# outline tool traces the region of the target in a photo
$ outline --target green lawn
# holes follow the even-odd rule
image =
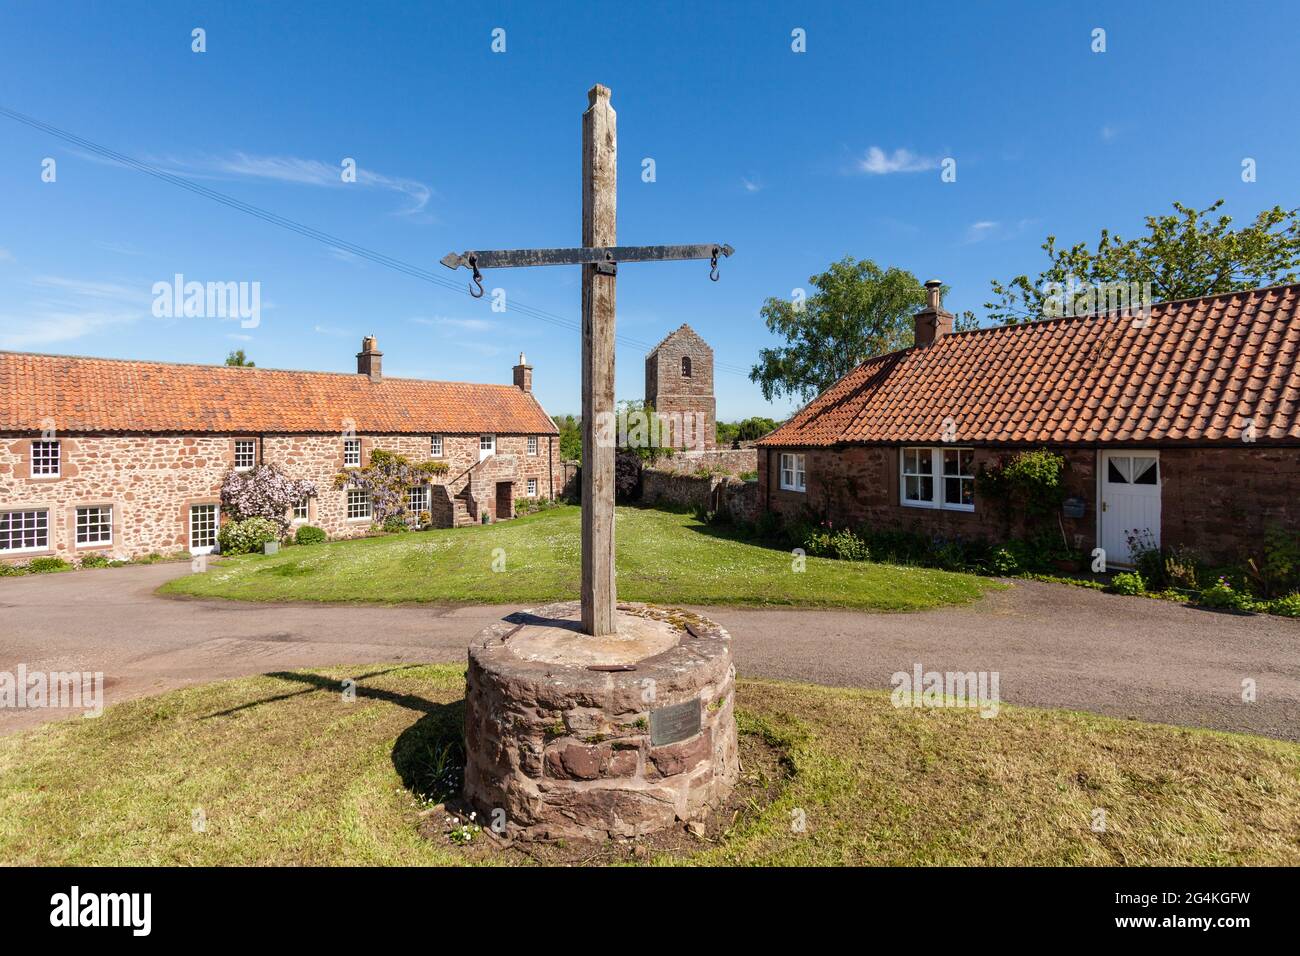
[[[494,525],[420,532],[286,548],[274,556],[251,555],[220,561],[208,571],[168,582],[162,593],[259,601],[526,603],[578,598],[580,569],[580,509],[568,506]],[[882,564],[808,558],[805,572],[793,572],[791,553],[739,539],[728,530],[706,525],[686,514],[636,508],[617,509],[618,587],[620,598],[660,603],[830,606],[890,611],[906,611],[975,600],[996,583],[977,576]],[[494,560],[505,563],[503,571],[493,571]]]
[[[603,861],[669,864],[1300,865],[1300,746],[1268,739],[1137,723],[1071,712],[1002,707],[992,720],[958,709],[896,710],[885,693],[741,679],[736,686],[741,734],[776,748],[778,761],[749,761],[743,770],[762,797],[724,831],[637,859],[627,847],[608,846]],[[482,834],[468,848],[451,844],[440,811],[424,812],[447,753],[460,749],[464,678],[458,665],[380,665],[256,676],[114,705],[100,719],[71,719],[0,739],[0,859],[10,865],[281,865],[530,863],[527,857],[494,849]],[[355,702],[343,702],[338,683],[347,676],[359,682]],[[1104,833],[1091,829],[1098,808],[1107,813]],[[800,810],[806,823],[802,833],[790,826]]]

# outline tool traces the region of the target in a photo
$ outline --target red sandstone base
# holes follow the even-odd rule
[[[705,815],[731,792],[739,771],[734,704],[734,672],[726,630],[689,611],[638,604],[619,605],[619,635],[597,639],[580,633],[578,602],[564,602],[514,614],[480,632],[470,649],[467,679],[465,796],[485,823],[516,839],[610,839],[643,835]]]

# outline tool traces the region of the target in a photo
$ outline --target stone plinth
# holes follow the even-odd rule
[[[702,816],[729,794],[739,772],[734,705],[734,679],[728,633],[717,624],[688,611],[637,604],[619,604],[618,634],[597,639],[581,633],[578,602],[564,602],[513,614],[481,631],[470,647],[467,678],[465,795],[487,826],[503,814],[507,836],[524,839],[602,839],[639,836]]]

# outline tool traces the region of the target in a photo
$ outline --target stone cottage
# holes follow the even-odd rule
[[[953,333],[953,317],[942,308],[939,282],[927,282],[927,305],[915,318],[915,346],[863,362],[759,444],[760,507],[788,516],[810,512],[840,523],[911,529],[933,534],[996,538],[1002,529],[997,511],[975,491],[979,469],[1016,450],[1045,447],[1065,457],[1069,504],[1059,521],[1076,548],[1103,547],[1111,564],[1129,564],[1128,533],[1144,533],[1157,545],[1184,545],[1209,558],[1232,562],[1254,551],[1270,526],[1300,533],[1300,284],[1155,304],[1148,314],[1087,315]]]
[[[313,480],[318,494],[293,508],[293,521],[321,526],[331,537],[351,537],[369,530],[373,515],[366,491],[332,489],[332,477],[343,469],[365,466],[373,449],[386,449],[418,460],[446,461],[448,472],[407,491],[409,509],[429,512],[436,526],[450,526],[510,518],[520,498],[554,498],[562,482],[557,430],[532,393],[532,368],[521,355],[511,385],[473,384],[384,377],[376,339],[364,339],[355,374],[294,371],[0,352],[0,560],[23,561],[49,554],[71,559],[94,552],[114,557],[213,550],[221,517],[219,488],[228,472],[271,462],[292,478]]]

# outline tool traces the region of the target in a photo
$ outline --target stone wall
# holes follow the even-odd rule
[[[653,469],[679,474],[692,474],[701,469],[706,469],[736,475],[757,470],[757,450],[752,448],[722,449],[703,451],[676,451],[673,455],[661,457],[654,462]]]
[[[314,481],[318,494],[309,504],[309,521],[334,538],[362,535],[371,529],[371,520],[346,518],[346,491],[332,489],[333,476],[343,468],[343,443],[339,435],[78,435],[60,436],[61,473],[59,478],[30,478],[31,437],[0,435],[0,510],[48,510],[51,548],[43,552],[0,553],[0,560],[19,562],[54,554],[71,560],[94,551],[117,559],[188,551],[188,517],[190,505],[220,503],[220,485],[234,464],[235,437],[256,441],[258,462],[274,463],[291,477]],[[453,519],[453,499],[459,497],[474,521],[486,512],[497,519],[496,482],[511,482],[511,500],[528,497],[527,479],[535,479],[538,497],[555,497],[565,479],[555,436],[538,436],[537,455],[527,455],[527,435],[497,435],[497,454],[479,464],[479,436],[475,435],[443,435],[443,455],[451,470],[435,479],[432,496],[434,523],[450,526]],[[75,509],[90,506],[112,506],[113,543],[82,548],[75,545]],[[421,460],[430,459],[430,435],[360,435],[364,464],[373,448],[383,448]]]
[[[1165,546],[1187,545],[1207,560],[1234,563],[1258,552],[1263,533],[1271,526],[1300,530],[1300,448],[1245,446],[1231,447],[1159,448],[1161,475],[1161,543]],[[922,509],[900,505],[898,447],[852,446],[842,448],[806,450],[806,493],[779,489],[779,450],[759,450],[760,507],[792,519],[815,512],[845,524],[865,523],[880,528],[903,528],[931,534],[979,536],[998,539],[1024,530],[1012,521],[1010,527],[997,509],[983,506],[977,497],[974,512]],[[1051,447],[1067,459],[1067,492],[1086,501],[1084,518],[1062,520],[1070,542],[1087,551],[1095,547],[1098,449]],[[1005,447],[975,448],[975,469],[1015,450]]]
[[[703,506],[712,511],[724,510],[736,521],[751,522],[757,517],[759,501],[759,485],[757,481],[743,481],[733,476],[701,476],[677,474],[647,468],[642,474],[642,503],[653,506],[662,504],[677,507]]]

